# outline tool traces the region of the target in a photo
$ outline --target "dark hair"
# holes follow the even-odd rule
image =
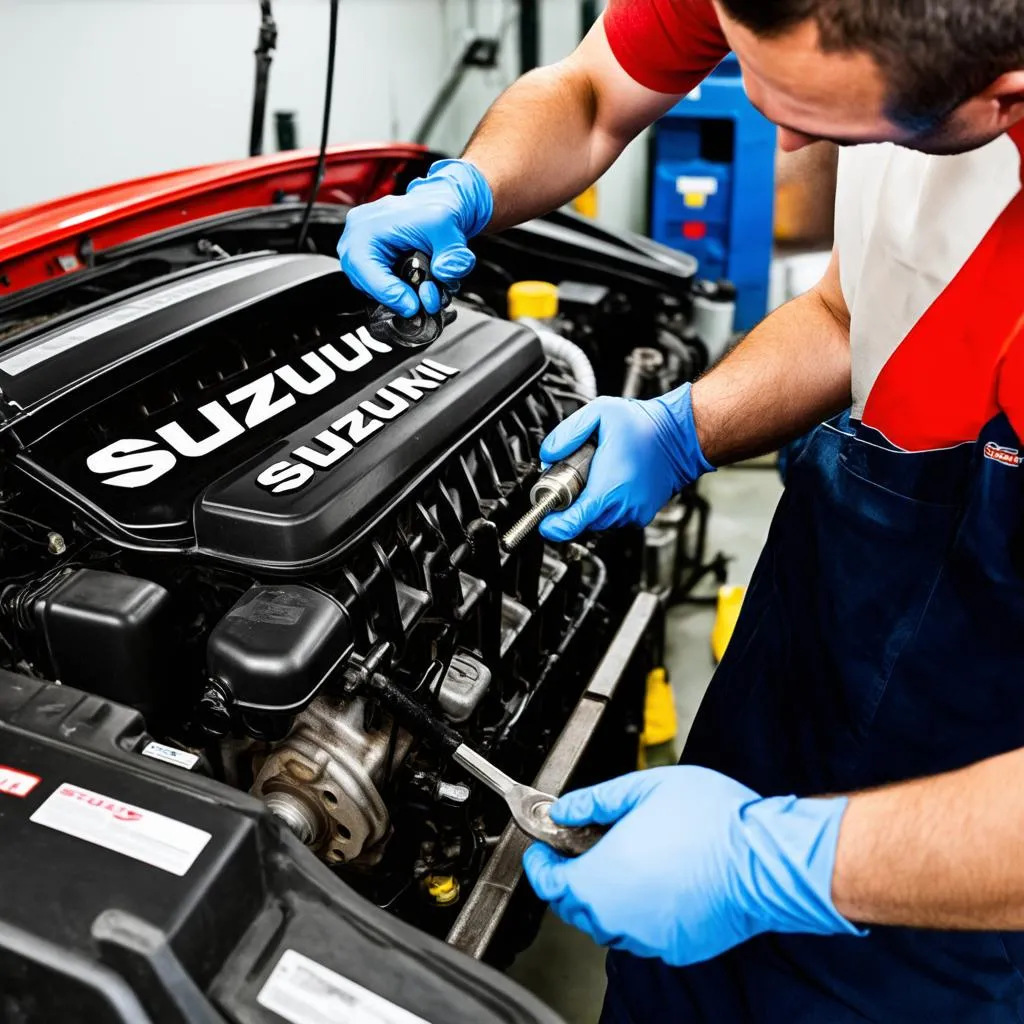
[[[776,36],[811,18],[818,26],[822,48],[827,52],[865,52],[874,58],[885,76],[891,89],[888,114],[896,121],[919,128],[930,127],[950,114],[960,103],[984,90],[1004,73],[1024,67],[1024,0],[721,0],[730,16],[760,36]]]

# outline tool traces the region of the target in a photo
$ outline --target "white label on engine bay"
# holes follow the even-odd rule
[[[142,751],[142,755],[158,760],[189,770],[193,768],[199,759],[199,755],[191,752],[159,743],[151,740]]]
[[[421,1017],[416,1015],[290,948],[284,952],[257,997],[258,1003],[293,1024],[429,1024]]]
[[[125,803],[69,783],[62,783],[39,807],[30,817],[31,821],[180,876],[185,874],[211,838],[211,834],[187,824],[146,809]]]
[[[253,260],[219,269],[211,269],[178,284],[163,288],[118,306],[93,320],[29,344],[0,361],[0,369],[9,375],[15,376],[52,357],[108,332],[175,304],[195,297],[213,289],[290,261],[292,256],[279,256]]]

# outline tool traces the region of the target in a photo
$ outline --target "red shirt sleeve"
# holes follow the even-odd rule
[[[710,0],[609,0],[603,16],[604,30],[614,55],[627,74],[641,85],[658,92],[673,94],[688,94],[730,51]]]

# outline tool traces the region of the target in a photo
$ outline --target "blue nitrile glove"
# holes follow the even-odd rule
[[[709,959],[765,931],[829,934],[863,934],[836,911],[830,896],[840,822],[848,801],[843,797],[823,799],[766,798],[718,772],[692,766],[673,766],[638,772],[563,797],[550,808],[553,819],[566,825],[616,824],[591,850],[575,860],[563,858],[541,843],[535,843],[524,854],[525,871],[538,896],[547,901],[563,920],[590,935],[597,943],[681,966]]]
[[[434,282],[424,282],[418,292],[395,276],[393,268],[400,256],[417,249],[432,255],[431,273],[438,281],[455,289],[462,278],[475,266],[475,257],[465,243],[485,228],[493,214],[493,195],[485,177],[475,166],[465,161],[449,159],[433,163],[426,177],[412,180],[404,196],[388,196],[350,211],[337,249],[342,269],[354,285],[404,317],[412,317],[419,309],[421,300],[427,313],[437,313],[442,300]]]
[[[666,395],[650,400],[599,397],[573,414],[551,432],[541,446],[541,460],[548,465],[565,458],[598,431],[598,445],[584,490],[569,508],[546,517],[539,528],[543,536],[552,541],[567,541],[588,528],[601,530],[617,526],[647,526],[671,496],[713,468],[702,453],[695,429],[689,382]]]

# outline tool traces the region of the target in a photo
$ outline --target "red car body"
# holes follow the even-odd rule
[[[287,197],[307,201],[318,154],[316,150],[304,150],[183,169],[140,178],[0,213],[0,298],[36,284],[66,275],[87,266],[90,256],[145,235],[236,210],[272,205]],[[429,150],[410,143],[328,147],[324,178],[316,199],[320,202],[355,205],[393,193],[397,176],[414,163],[423,162]]]

